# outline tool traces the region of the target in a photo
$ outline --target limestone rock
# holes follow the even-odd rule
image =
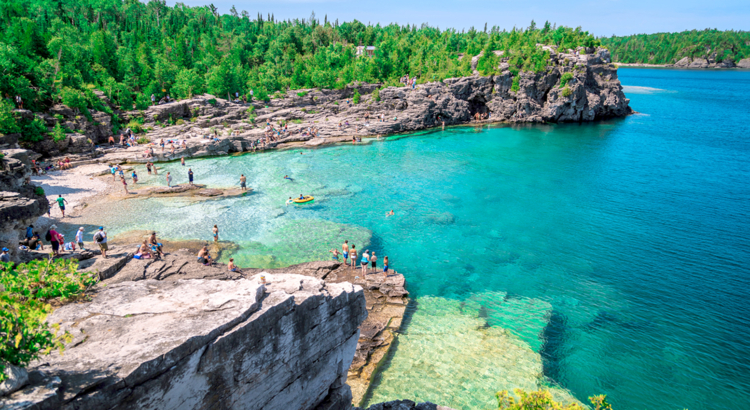
[[[750,68],[750,58],[744,58],[746,59],[742,59],[737,63],[737,67],[742,68]]]
[[[30,365],[28,370],[40,374],[39,380],[22,390],[0,399],[0,407],[19,409],[201,409],[218,408],[241,409],[312,409],[324,402],[331,404],[328,409],[342,409],[349,405],[335,398],[346,398],[344,385],[347,370],[354,354],[359,333],[357,328],[366,315],[363,289],[349,284],[330,284],[307,276],[267,274],[267,285],[260,284],[257,277],[232,281],[198,280],[159,281],[149,280],[111,284],[101,289],[91,302],[67,305],[56,310],[49,319],[74,335],[64,354],[53,353]],[[38,391],[46,387],[54,394],[41,395]]]
[[[10,364],[6,364],[5,371],[6,379],[0,385],[0,396],[3,396],[11,394],[17,391],[28,384],[29,379],[27,371],[24,369]]]
[[[676,62],[675,63],[674,65],[675,67],[684,68],[689,66],[691,61],[689,57],[683,57],[683,58]]]

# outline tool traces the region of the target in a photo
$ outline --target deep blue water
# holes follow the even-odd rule
[[[331,147],[310,151],[290,151],[191,161],[197,180],[215,186],[229,185],[243,172],[257,192],[248,197],[197,204],[162,200],[128,201],[116,206],[140,207],[138,221],[112,221],[114,231],[158,228],[164,237],[209,239],[211,226],[218,222],[224,239],[237,241],[243,248],[234,255],[241,265],[274,266],[327,257],[327,250],[347,239],[390,258],[392,267],[406,275],[417,311],[422,300],[465,301],[489,291],[544,307],[544,323],[526,324],[527,313],[514,313],[505,319],[509,328],[539,328],[538,341],[525,339],[541,357],[544,378],[584,401],[593,394],[607,394],[616,409],[750,409],[750,267],[750,71],[691,71],[621,68],[618,73],[637,115],[603,123],[512,127],[458,128],[374,142],[368,145]],[[486,392],[468,384],[455,392],[439,392],[404,381],[425,369],[397,362],[431,352],[417,350],[418,343],[404,343],[374,388],[373,398],[408,397],[468,403],[467,398]],[[312,205],[284,207],[284,198],[302,193],[317,195]],[[445,363],[449,372],[420,378],[450,378],[450,368],[469,365]],[[166,166],[182,176],[179,163]],[[294,176],[294,183],[280,180],[285,173]],[[456,354],[487,354],[480,350]],[[395,217],[383,216],[393,208]]]

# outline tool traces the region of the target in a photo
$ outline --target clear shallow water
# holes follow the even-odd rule
[[[430,400],[458,408],[491,408],[494,391],[504,388],[552,386],[559,398],[607,394],[617,409],[735,409],[750,401],[750,322],[748,318],[750,292],[750,72],[619,69],[633,108],[643,114],[599,124],[452,129],[361,145],[189,161],[199,183],[231,187],[243,172],[256,192],[248,197],[196,203],[185,200],[129,200],[110,205],[109,233],[156,228],[165,237],[210,240],[213,223],[219,224],[222,239],[236,241],[242,247],[234,256],[241,266],[276,266],[329,257],[327,251],[345,240],[390,257],[392,267],[405,274],[416,306],[392,360],[376,381],[371,402],[395,398]],[[284,199],[302,193],[317,196],[313,204],[284,207]],[[186,171],[178,164],[168,164],[177,181],[186,180]],[[296,179],[292,183],[281,179],[286,173]],[[395,217],[383,216],[393,208]]]

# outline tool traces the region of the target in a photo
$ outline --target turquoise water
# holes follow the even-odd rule
[[[493,392],[502,388],[547,386],[561,399],[585,401],[592,394],[607,394],[616,409],[738,409],[750,403],[750,322],[748,318],[750,293],[750,72],[620,69],[620,77],[637,115],[605,123],[513,127],[455,128],[355,146],[348,145],[305,151],[289,151],[189,161],[199,183],[231,187],[243,172],[256,192],[244,198],[199,202],[184,200],[129,200],[110,205],[109,233],[156,228],[165,237],[209,240],[212,224],[219,224],[222,239],[235,241],[242,247],[234,256],[241,266],[277,266],[328,257],[327,251],[345,240],[390,258],[392,268],[405,274],[415,302],[395,354],[374,384],[371,402],[392,398],[431,400],[458,408],[490,408]],[[301,193],[316,195],[315,203],[284,207],[284,199]],[[186,180],[186,171],[178,164],[168,164],[177,181]],[[296,179],[292,182],[281,180],[286,173]],[[393,208],[395,217],[383,216]]]

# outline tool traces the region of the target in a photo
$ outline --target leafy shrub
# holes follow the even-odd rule
[[[112,129],[112,133],[115,134],[119,133],[122,127],[120,123],[120,119],[116,114],[112,114],[111,117]]]
[[[59,142],[65,140],[66,136],[66,134],[63,128],[58,121],[55,126],[52,132],[53,139],[55,142]]]
[[[22,123],[22,129],[21,131],[22,135],[20,140],[29,142],[33,142],[42,141],[44,138],[44,136],[48,131],[44,122],[44,121],[37,117],[36,116],[33,120]]]
[[[207,101],[210,105],[215,106],[217,105],[217,100],[213,98],[212,98]]]
[[[146,94],[142,93],[141,93],[137,95],[135,103],[136,107],[136,109],[141,110],[146,110],[151,104],[151,102],[149,98]]]
[[[568,97],[572,95],[572,90],[569,86],[565,86],[565,87],[562,92],[562,96],[564,97]]]
[[[43,188],[39,186],[38,185],[35,189],[35,194],[39,196],[44,196],[45,194],[45,192]]]
[[[183,119],[179,119],[174,123],[177,125],[181,125],[185,124],[185,121]]]
[[[584,410],[587,408],[575,403],[564,405],[558,402],[554,401],[550,392],[546,390],[542,390],[527,392],[520,389],[515,389],[514,392],[518,400],[505,390],[497,393],[496,397],[498,401],[498,410]],[[602,395],[598,396],[593,396],[589,398],[594,410],[612,410],[611,406],[606,400],[606,396]]]
[[[136,140],[138,144],[147,144],[151,141],[148,138],[144,137],[140,137]]]
[[[358,90],[356,90],[355,89],[352,100],[354,105],[359,104],[361,98],[360,94]]]
[[[7,134],[16,133],[20,131],[18,123],[12,113],[13,107],[11,103],[4,99],[0,100],[0,134]]]
[[[267,102],[271,100],[270,99],[266,90],[262,89],[258,89],[255,93],[255,98],[261,101]]]
[[[127,128],[129,128],[135,133],[140,133],[144,132],[144,128],[142,122],[142,118],[140,122],[136,119],[132,119],[127,125]]]
[[[290,121],[293,123],[298,124],[302,124],[303,122],[303,120],[299,119],[294,119]]]
[[[380,101],[380,96],[379,89],[375,89],[372,94],[372,97],[374,101]]]
[[[59,121],[63,121],[64,119],[64,117],[60,114],[54,114],[53,116]]]
[[[511,91],[516,92],[518,92],[520,89],[520,77],[519,75],[515,75],[513,78],[511,89]]]
[[[0,326],[0,383],[5,379],[5,363],[24,366],[41,355],[49,354],[53,349],[63,349],[64,343],[72,340],[68,332],[60,334],[58,325],[50,325],[44,321],[52,309],[49,302],[54,300],[64,301],[81,296],[98,281],[98,273],[94,272],[85,273],[77,271],[77,260],[45,260],[31,262],[13,267],[13,263],[0,263]]]
[[[572,73],[568,72],[566,72],[561,76],[560,83],[560,87],[565,87],[570,80],[574,77]]]
[[[310,92],[308,91],[302,91],[297,93],[297,95],[300,97],[304,97]]]

